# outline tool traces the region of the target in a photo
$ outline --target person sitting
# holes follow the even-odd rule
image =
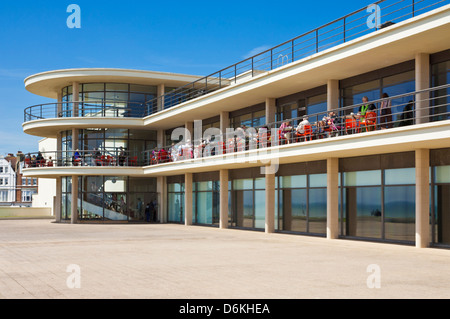
[[[46,167],[53,167],[54,166],[52,156],[50,156],[48,160],[46,165],[48,166]]]
[[[102,166],[101,159],[102,155],[100,151],[96,148],[94,148],[94,151],[93,158],[96,166]]]
[[[404,107],[403,112],[400,117],[400,121],[399,125],[400,127],[412,125],[414,124],[414,113],[413,109],[414,107],[414,103],[413,101],[409,101],[409,103]]]
[[[124,166],[124,165],[126,161],[126,154],[124,148],[121,146],[120,145],[118,157],[119,161],[119,166]]]
[[[287,121],[283,122],[279,129],[280,139],[282,142],[283,140],[287,142],[287,144],[290,144],[291,140],[291,136],[292,128],[291,123],[288,119]]]
[[[33,155],[31,158],[31,167],[35,167],[37,166],[37,162],[36,155]]]
[[[322,120],[324,131],[327,133],[328,137],[335,136],[341,128],[340,125],[338,127],[338,118],[334,112],[330,111]]]
[[[304,116],[302,121],[299,124],[296,129],[296,133],[298,137],[303,137],[305,133],[305,127],[310,126],[309,118],[306,116]]]
[[[73,158],[72,159],[72,163],[74,166],[78,166],[81,162],[81,156],[78,149],[77,149],[74,154]]]

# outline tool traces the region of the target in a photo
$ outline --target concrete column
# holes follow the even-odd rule
[[[269,167],[267,167],[265,177],[265,187],[266,185],[265,194],[265,231],[267,234],[274,233],[275,229],[275,175]]]
[[[337,239],[339,235],[339,170],[339,162],[338,158],[328,158],[327,161],[327,239]]]
[[[163,129],[159,129],[157,132],[157,146],[158,148],[162,148],[163,147],[168,145],[164,145],[165,143],[165,138],[164,131]]]
[[[417,53],[415,60],[415,71],[416,91],[422,90],[430,88],[430,55],[425,53]],[[430,96],[429,91],[425,93],[421,93],[416,95],[416,103],[415,107],[416,113],[416,122],[417,124],[429,122],[429,107],[430,105],[429,100]]]
[[[227,133],[227,128],[230,128],[230,125],[229,112],[220,112],[220,129],[223,135]]]
[[[430,153],[428,149],[420,149],[415,151],[415,158],[416,162],[415,166],[416,174],[416,248],[425,248],[429,246],[430,240],[430,187],[429,182],[430,176],[429,172],[430,168]]]
[[[79,130],[77,129],[72,129],[72,149],[74,152],[78,149],[79,139]]]
[[[56,113],[57,117],[62,117],[63,113],[62,115],[62,92],[60,91],[58,92],[57,93],[57,103],[58,103],[56,107]]]
[[[165,84],[159,84],[157,88],[157,98],[158,96],[157,105],[157,110],[159,111],[163,109],[164,107],[164,97],[163,97],[165,93]]]
[[[79,87],[79,83],[77,82],[73,82],[72,86],[73,88],[73,98],[72,98],[74,103],[73,104],[73,112],[72,116],[74,117],[78,117],[78,113],[79,103],[75,103],[78,102],[79,102],[79,91],[80,93]]]
[[[228,212],[229,190],[229,171],[227,170],[220,170],[220,223],[219,225],[220,229],[227,229],[228,227]]]
[[[76,224],[78,221],[78,189],[79,185],[78,180],[78,176],[72,176],[72,184],[71,203],[71,224]]]
[[[157,182],[158,204],[158,216],[157,221],[158,219],[160,223],[166,223],[167,221],[167,193],[166,178],[162,176],[158,176],[157,178]]]
[[[188,133],[186,137],[185,135],[185,139],[186,141],[189,140],[192,142],[194,138],[194,123],[192,122],[185,122],[185,128],[189,134]]]
[[[57,177],[56,180],[56,193],[55,197],[53,210],[56,222],[59,223],[61,222],[61,209],[62,201],[61,203],[62,195],[62,179],[61,177]]]
[[[340,93],[339,86],[339,81],[337,80],[328,80],[327,87],[327,109],[328,111],[335,110],[339,108]]]
[[[276,99],[274,98],[266,98],[266,120],[266,124],[274,123],[276,120]]]
[[[185,225],[188,226],[192,225],[193,211],[193,174],[191,173],[186,173],[185,176]]]

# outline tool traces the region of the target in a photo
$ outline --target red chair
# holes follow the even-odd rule
[[[304,128],[304,133],[297,133],[297,135],[300,139],[303,138],[304,138],[306,142],[308,140],[311,141],[312,139],[312,126],[310,125],[305,125]]]
[[[25,165],[26,168],[31,167],[31,159],[30,158],[26,158],[24,161]]]
[[[347,134],[358,133],[360,132],[360,126],[358,122],[355,118],[345,119],[345,126]],[[348,132],[350,131],[351,133]]]
[[[137,163],[138,157],[136,156],[132,158],[130,158],[129,162],[130,166],[137,166]]]
[[[365,117],[364,122],[365,127],[367,132],[376,130],[377,122],[377,113],[373,112],[368,112]]]

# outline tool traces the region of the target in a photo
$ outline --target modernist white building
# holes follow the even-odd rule
[[[35,94],[55,99],[56,103],[26,107],[23,128],[29,134],[57,140],[56,149],[44,151],[45,162],[24,169],[27,176],[54,179],[56,183],[56,214],[58,222],[158,222],[209,226],[326,237],[330,239],[354,239],[409,244],[419,247],[449,246],[450,240],[450,1],[386,1],[355,12],[206,77],[145,71],[112,69],[85,69],[57,70],[30,76],[25,81],[26,89]],[[146,205],[152,202],[157,203],[156,217],[146,215]],[[300,125],[306,117],[309,123],[306,127]]]

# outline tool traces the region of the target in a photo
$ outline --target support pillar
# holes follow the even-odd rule
[[[266,98],[266,103],[265,101],[266,109],[265,107],[266,115],[266,124],[270,124],[275,122],[276,120],[276,99],[274,98]]]
[[[416,248],[425,248],[429,246],[430,240],[430,186],[429,182],[430,178],[430,153],[428,149],[420,149],[415,151],[415,158],[416,162],[415,166],[416,176]]]
[[[167,221],[167,194],[166,178],[162,176],[158,176],[157,179],[157,183],[158,203],[158,212],[157,220],[161,223],[166,223]]]
[[[339,108],[340,93],[339,88],[339,81],[337,80],[328,80],[327,87],[327,111],[336,110]]]
[[[78,221],[78,189],[79,185],[78,180],[78,176],[72,176],[72,183],[71,202],[71,224],[76,224]]]
[[[157,98],[158,96],[157,103],[157,111],[163,110],[164,108],[164,100],[165,88],[165,84],[159,84],[157,88]],[[151,113],[149,114],[153,113],[154,109]]]
[[[185,122],[185,125],[186,133],[189,132],[189,134],[186,134],[185,139],[186,143],[189,139],[192,143],[193,142],[194,136],[194,123],[192,122]]]
[[[219,225],[220,229],[227,229],[228,227],[228,215],[229,187],[229,174],[228,170],[220,170],[220,221]]]
[[[79,103],[76,102],[79,102],[79,91],[80,93],[79,87],[79,83],[77,82],[73,82],[72,86],[73,90],[73,95],[72,99],[73,103],[73,108],[72,113],[73,111],[72,117],[78,117],[79,111]]]
[[[231,127],[230,126],[229,112],[220,112],[220,129],[222,134],[224,135],[227,133],[227,129]]]
[[[192,220],[193,218],[193,174],[191,173],[186,173],[185,176],[185,226],[189,226],[193,224]]]
[[[415,60],[415,75],[416,91],[418,91],[430,88],[430,55],[425,53],[417,53]],[[425,123],[429,122],[429,108],[430,104],[429,101],[430,95],[428,91],[424,93],[420,93],[416,95],[416,103],[415,107],[416,113],[416,123],[418,124]]]
[[[269,165],[267,168],[266,166],[265,185],[266,186],[265,193],[265,232],[268,234],[274,233],[275,229],[275,174]]]
[[[328,158],[327,161],[327,239],[337,239],[339,235],[339,158]]]
[[[55,221],[58,223],[62,222],[61,221],[61,211],[62,201],[61,203],[62,197],[62,179],[61,177],[57,177],[56,180],[56,193],[54,203],[53,212],[55,217]]]

